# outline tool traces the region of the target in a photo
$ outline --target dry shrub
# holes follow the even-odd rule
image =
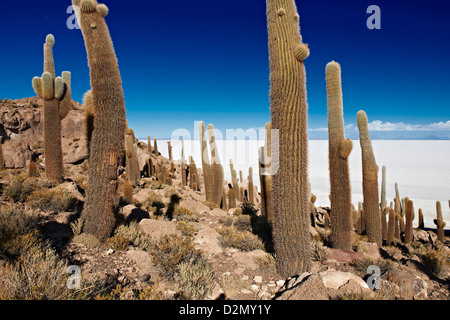
[[[180,221],[185,221],[198,222],[199,220],[199,215],[196,213],[187,208],[177,205],[174,208],[173,214],[173,218],[174,218]]]
[[[187,262],[183,262],[178,265],[178,272],[175,276],[175,281],[179,284],[183,291],[190,299],[195,300],[200,300],[211,293],[215,285],[214,278],[214,274],[211,268],[204,260],[200,260],[200,261],[192,263],[191,261]]]
[[[234,227],[225,227],[216,231],[220,234],[219,240],[220,245],[225,248],[230,247],[243,251],[264,250],[264,246],[261,240],[257,236],[252,233],[247,231],[241,232],[237,231]]]
[[[169,280],[173,280],[179,271],[178,267],[181,263],[188,262],[194,264],[203,260],[203,258],[200,250],[195,249],[194,244],[191,238],[180,236],[171,236],[165,235],[153,244],[149,251],[153,257],[153,261],[157,267],[159,267],[161,271],[161,276]]]
[[[44,211],[51,211],[62,212],[73,211],[77,202],[77,199],[69,193],[62,190],[56,189],[40,189],[32,192],[27,198],[27,202],[32,208],[36,209],[40,209]]]
[[[82,244],[89,248],[95,248],[100,246],[100,242],[98,238],[97,238],[93,235],[85,233],[80,233],[82,234],[77,235],[76,234],[72,240],[73,243]]]
[[[193,237],[198,231],[198,229],[190,223],[186,221],[181,221],[177,223],[177,230],[179,230],[183,236],[189,237]]]
[[[312,241],[311,246],[312,255],[312,259],[321,263],[325,262],[329,258],[330,254],[330,252],[329,248],[325,247],[321,242],[316,241]]]
[[[239,275],[232,273],[227,273],[222,275],[219,280],[220,285],[223,289],[228,297],[232,298],[232,297],[241,292],[242,289],[247,288],[251,285],[251,281],[249,280],[245,280]]]
[[[449,265],[449,261],[450,257],[446,251],[442,248],[438,249],[430,248],[428,249],[424,248],[417,251],[417,254],[421,260],[425,267],[427,267],[435,276],[440,276],[446,265]]]
[[[115,231],[115,235],[120,236],[128,240],[129,244],[139,249],[144,250],[148,249],[151,245],[151,240],[149,236],[144,233],[142,229],[137,222],[134,221],[127,225],[119,225]]]

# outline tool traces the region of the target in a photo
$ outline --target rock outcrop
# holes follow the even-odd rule
[[[24,168],[33,157],[43,157],[43,101],[37,97],[33,97],[16,100],[8,100],[4,101],[0,100],[0,133],[3,142],[2,147],[5,168]],[[88,155],[88,151],[86,133],[86,125],[82,105],[73,101],[74,108],[70,110],[68,116],[62,120],[62,145],[65,164],[73,164],[80,163],[86,159]]]

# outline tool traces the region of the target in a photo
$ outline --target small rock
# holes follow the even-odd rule
[[[246,289],[242,289],[241,292],[243,294],[251,294],[252,292],[250,290]]]
[[[258,291],[259,291],[259,286],[258,286],[254,284],[254,285],[251,286],[251,290],[255,292]]]
[[[276,283],[277,286],[280,287],[284,286],[285,282],[285,280],[278,280]]]
[[[255,276],[253,279],[254,282],[257,283],[261,283],[263,280],[261,276]]]

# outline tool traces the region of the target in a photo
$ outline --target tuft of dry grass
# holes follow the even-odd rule
[[[230,247],[243,251],[264,250],[264,246],[261,240],[257,236],[252,233],[247,231],[239,232],[235,228],[231,227],[225,227],[216,231],[219,233],[219,242],[221,246],[225,248]]]
[[[44,211],[53,211],[62,212],[73,211],[77,202],[77,199],[69,193],[62,190],[54,189],[40,189],[34,191],[28,196],[26,200],[30,207],[36,209],[40,209]]]
[[[329,248],[325,247],[320,241],[312,241],[311,246],[312,259],[321,263],[325,262],[329,258],[330,254],[330,252]]]
[[[433,274],[439,277],[444,269],[446,265],[450,267],[450,260],[449,262],[450,257],[448,253],[442,248],[438,249],[432,248],[426,249],[428,248],[422,248],[422,249],[415,251],[421,260],[424,266],[428,268]]]
[[[180,286],[185,294],[191,299],[196,300],[200,300],[204,298],[211,293],[214,288],[215,284],[214,279],[214,274],[210,266],[203,260],[195,263],[187,262],[183,262],[178,265],[178,272],[175,276],[175,280]]]

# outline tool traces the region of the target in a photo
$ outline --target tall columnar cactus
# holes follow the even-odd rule
[[[94,125],[94,118],[93,99],[92,90],[90,90],[85,93],[83,97],[84,115],[86,126],[86,136],[88,153],[90,153],[90,147]]]
[[[235,208],[236,206],[236,193],[234,188],[230,188],[228,191],[228,198],[229,208]]]
[[[152,153],[151,137],[152,136],[148,136],[147,149],[148,152],[151,153]]]
[[[184,147],[184,139],[182,139],[181,160],[181,171],[182,185],[185,186],[187,185],[187,167],[185,158]]]
[[[248,186],[248,199],[249,203],[254,204],[255,202],[254,191],[253,174],[253,168],[249,166]]]
[[[157,138],[154,138],[154,142],[153,149],[154,154],[157,156],[160,154],[158,149]]]
[[[423,230],[424,228],[424,224],[423,213],[421,208],[419,208],[418,211],[418,229]]]
[[[262,214],[270,224],[273,224],[272,196],[272,167],[271,162],[272,136],[271,134],[272,126],[270,122],[265,124],[265,145],[259,149],[259,160],[260,174],[261,196]]]
[[[189,173],[190,179],[189,183],[192,190],[197,191],[198,181],[198,174],[196,164],[192,156],[189,157],[190,167],[190,171]]]
[[[168,148],[168,152],[169,160],[172,161],[173,159],[172,148],[171,141],[169,141],[167,142]]]
[[[389,216],[388,225],[387,242],[389,245],[393,243],[394,241],[396,226],[397,221],[396,218],[396,213],[394,209],[390,208],[389,209]]]
[[[375,160],[368,128],[368,121],[366,113],[362,110],[357,113],[357,121],[360,137],[360,141],[362,152],[363,189],[364,206],[364,210],[366,218],[366,231],[368,236],[380,246],[382,245],[381,220],[379,203],[378,180],[378,167]]]
[[[385,240],[387,239],[387,228],[386,215],[388,215],[388,211],[384,209],[387,207],[386,194],[386,166],[382,166],[382,177],[381,194],[380,211],[381,213],[382,239]]]
[[[234,195],[237,199],[238,198],[239,190],[239,185],[237,179],[237,174],[236,169],[233,168],[231,172],[232,182],[232,187],[234,190]]]
[[[206,201],[213,202],[213,178],[208,149],[205,125],[202,120],[199,124],[199,136],[201,151],[202,166],[204,185],[205,191]]]
[[[0,171],[3,171],[5,169],[4,164],[3,153],[2,149],[3,147],[2,148],[3,142],[3,138],[4,137],[0,136]]]
[[[220,207],[222,200],[224,188],[224,177],[223,168],[220,161],[216,140],[214,127],[211,123],[207,128],[207,133],[209,138],[209,142],[211,155],[211,163],[213,182],[213,202],[219,207]]]
[[[442,212],[441,204],[440,201],[438,201],[436,202],[436,206],[437,218],[433,220],[437,227],[437,233],[438,239],[440,242],[444,242],[444,228],[446,225],[446,224],[443,219]]]
[[[44,46],[44,72],[41,77],[34,77],[32,83],[33,87],[37,95],[44,100],[44,146],[45,168],[47,178],[55,183],[62,183],[64,174],[63,157],[61,142],[61,120],[66,116],[72,105],[70,83],[70,72],[63,72],[63,77],[55,77],[55,69],[53,55],[53,48],[55,41],[53,35],[48,34]]]
[[[311,258],[310,249],[311,237],[308,231],[310,224],[310,202],[308,190],[308,151],[306,79],[304,60],[309,54],[308,46],[302,42],[299,26],[299,17],[294,0],[267,0],[267,13],[269,48],[270,78],[271,87],[270,92],[272,127],[279,132],[279,140],[272,150],[277,152],[279,165],[277,171],[273,176],[273,190],[272,207],[274,211],[274,222],[273,227],[275,252],[277,256],[276,267],[278,273],[282,276],[291,276],[310,270],[311,266]]]
[[[412,242],[413,238],[413,228],[414,212],[413,201],[409,200],[406,203],[406,213],[405,215],[406,219],[405,230],[404,243],[407,244]]]
[[[103,241],[110,236],[115,223],[114,215],[118,204],[118,169],[121,158],[124,152],[124,134],[126,127],[125,117],[126,111],[122,83],[117,60],[108,28],[104,19],[108,12],[108,8],[103,4],[97,4],[97,0],[72,0],[72,4],[80,6],[81,11],[77,17],[85,42],[88,57],[95,114],[94,127],[91,144],[91,151],[89,159],[89,179],[87,193],[82,215],[84,222],[84,232],[91,234]]]
[[[326,69],[326,77],[328,112],[329,160],[330,187],[331,217],[331,242],[334,247],[343,250],[352,250],[352,235],[353,231],[352,224],[351,192],[349,175],[348,158],[352,149],[352,141],[345,138],[341,76],[341,68],[339,64],[333,61],[327,64]]]
[[[135,138],[134,133],[132,129],[128,129],[126,132],[125,139],[126,161],[126,170],[128,181],[134,186],[136,186],[138,181],[140,177],[139,162],[137,156],[137,147],[135,143]]]

